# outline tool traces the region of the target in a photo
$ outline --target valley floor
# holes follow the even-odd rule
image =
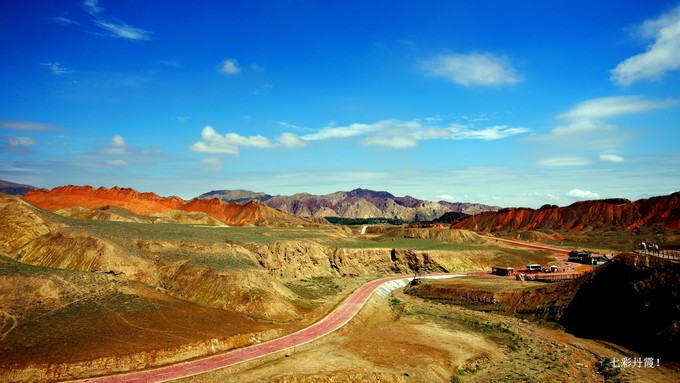
[[[607,382],[611,381],[672,383],[680,379],[679,366],[662,362],[654,368],[632,368],[606,369],[616,375],[608,381],[597,369],[606,358],[619,360],[635,354],[620,347],[597,341],[577,338],[558,329],[541,326],[505,316],[470,310],[457,306],[446,306],[434,304],[404,294],[398,289],[392,296],[384,299],[375,294],[360,314],[345,327],[328,336],[261,364],[237,366],[179,380],[183,383],[216,382],[364,382],[369,381],[392,382]]]

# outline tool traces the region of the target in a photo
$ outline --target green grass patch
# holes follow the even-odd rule
[[[418,250],[437,250],[460,251],[479,249],[480,245],[465,243],[450,243],[432,239],[393,237],[381,237],[373,239],[359,239],[351,241],[337,241],[332,244],[335,246],[341,248],[376,249],[380,248]]]
[[[285,284],[288,288],[301,298],[307,300],[316,300],[325,299],[336,295],[341,291],[341,287],[336,283],[334,278],[330,277],[314,277],[309,279],[304,279],[294,282]]]

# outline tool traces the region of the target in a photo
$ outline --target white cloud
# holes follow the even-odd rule
[[[41,63],[40,65],[48,68],[51,72],[53,74],[58,76],[72,73],[72,71],[67,68],[62,64],[58,62],[52,62],[48,63]]]
[[[600,198],[599,194],[593,192],[588,190],[583,190],[577,188],[570,190],[567,194],[568,196],[579,199],[598,199]]]
[[[235,75],[239,73],[240,73],[240,69],[238,65],[238,62],[234,59],[225,59],[220,65],[218,70],[222,73],[226,75]]]
[[[85,7],[86,11],[92,15],[96,15],[103,12],[104,9],[99,6],[99,0],[87,0],[83,1],[83,3],[84,8]]]
[[[380,136],[373,137],[368,137],[361,140],[360,143],[363,146],[381,146],[393,148],[397,149],[414,147],[417,146],[417,140],[413,138],[409,137],[397,136],[392,137]]]
[[[123,149],[126,145],[125,141],[123,137],[119,135],[114,135],[112,139],[112,146],[115,147],[123,147]]]
[[[205,153],[239,155],[239,147],[270,148],[276,147],[295,148],[304,147],[313,141],[337,139],[347,139],[365,136],[357,142],[363,146],[380,146],[398,149],[416,147],[419,140],[447,139],[458,140],[466,140],[471,139],[488,141],[501,139],[514,135],[529,132],[529,129],[504,126],[495,126],[478,129],[457,125],[446,127],[433,126],[420,120],[401,121],[397,120],[383,120],[372,123],[355,123],[343,126],[336,126],[332,123],[317,131],[285,122],[278,122],[281,127],[313,132],[302,135],[289,132],[285,132],[272,139],[260,135],[247,137],[242,136],[236,133],[219,134],[210,126],[205,126],[201,134],[201,139],[188,148],[193,151]]]
[[[391,125],[395,122],[391,120],[384,120],[386,121],[381,121],[371,124],[355,123],[350,125],[337,127],[333,126],[328,126],[323,128],[317,132],[305,135],[303,139],[311,141],[318,140],[344,138],[348,138],[360,135],[364,135],[381,130]]]
[[[57,131],[62,129],[54,125],[43,123],[36,122],[18,121],[6,121],[0,121],[0,127],[6,129],[24,131]]]
[[[657,100],[649,99],[639,96],[617,96],[613,97],[605,97],[588,100],[577,104],[566,112],[557,116],[558,119],[583,120],[594,120],[628,114],[640,113],[655,109],[667,108],[678,104],[678,100]]]
[[[503,139],[513,135],[530,132],[530,129],[526,128],[502,126],[494,126],[481,129],[471,129],[467,127],[459,127],[451,128],[452,134],[449,138],[457,140],[477,139],[487,141]]]
[[[584,166],[590,164],[590,159],[583,157],[556,157],[554,158],[546,158],[541,160],[536,163],[540,166],[551,167],[565,167]]]
[[[29,137],[8,137],[7,142],[8,145],[14,147],[27,147],[35,145],[38,142],[34,139]]]
[[[457,199],[453,196],[448,194],[445,194],[441,195],[437,195],[436,198],[440,199],[438,200],[450,201],[454,201]]]
[[[55,24],[64,25],[79,25],[79,23],[68,18],[63,16],[55,16],[57,17],[53,17],[52,20]]]
[[[114,37],[132,40],[151,40],[151,36],[153,35],[153,32],[147,31],[140,28],[135,27],[125,24],[119,24],[111,22],[103,21],[96,21],[95,23],[103,29],[109,32]]]
[[[517,84],[521,81],[521,77],[511,65],[507,58],[489,53],[455,54],[440,55],[425,61],[421,62],[420,67],[426,74],[439,77],[445,77],[458,84],[465,86],[488,86],[511,85]]]
[[[606,162],[619,163],[624,162],[624,158],[621,156],[614,154],[601,154],[600,156],[600,160],[604,162]]]
[[[130,152],[124,139],[121,135],[114,135],[111,140],[110,145],[104,149],[104,154],[115,155],[126,155],[130,153]]]
[[[287,148],[293,148],[304,147],[308,145],[308,141],[305,140],[299,136],[293,133],[285,132],[276,138],[276,141],[282,145]]]
[[[127,166],[128,164],[128,162],[124,160],[118,159],[115,159],[111,160],[107,160],[106,163],[107,165],[112,166],[120,167],[121,166]]]
[[[573,122],[570,124],[556,127],[551,131],[551,135],[555,138],[560,138],[590,134],[595,134],[600,133],[614,129],[615,127],[599,121],[582,120]]]
[[[453,133],[450,129],[442,128],[429,128],[422,131],[420,135],[421,139],[440,139],[452,137]]]
[[[623,86],[629,86],[641,80],[658,80],[668,72],[680,68],[680,5],[674,9],[656,19],[646,21],[637,29],[640,36],[654,41],[645,52],[631,57],[618,64],[611,72],[611,80]]]
[[[151,40],[153,32],[131,26],[127,24],[108,20],[105,14],[105,9],[99,6],[99,0],[86,0],[82,2],[85,9],[93,18],[93,21],[95,25],[108,32],[108,35],[113,37],[131,40]]]
[[[236,155],[240,154],[239,147],[270,148],[275,146],[270,140],[260,135],[247,137],[234,133],[228,133],[224,135],[218,134],[212,126],[206,125],[202,131],[201,136],[201,140],[190,146],[189,149],[196,152],[218,154],[229,154]]]

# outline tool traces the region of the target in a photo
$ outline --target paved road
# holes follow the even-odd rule
[[[499,241],[532,248],[541,249],[558,252],[568,254],[570,250],[544,245],[535,244],[529,243],[522,241],[508,239],[493,237],[494,236],[479,235],[486,239]]]
[[[75,382],[117,383],[124,382],[128,383],[163,382],[199,374],[239,363],[288,349],[313,341],[342,327],[353,318],[368,300],[373,292],[384,283],[394,280],[410,278],[406,276],[397,276],[384,278],[372,281],[362,286],[356,290],[332,312],[321,320],[311,326],[289,335],[269,341],[221,354],[182,363],[149,370],[139,371],[117,375],[100,377],[74,381]],[[447,274],[436,274],[430,276],[442,276]]]
[[[197,360],[190,361],[149,370],[139,371],[116,375],[93,378],[75,381],[81,383],[87,382],[98,383],[130,383],[163,382],[199,374],[233,365],[288,349],[313,341],[342,327],[353,318],[368,300],[372,293],[387,281],[410,278],[406,276],[397,276],[374,280],[360,287],[345,300],[341,305],[320,321],[306,328],[292,334],[266,342]],[[534,248],[544,249],[564,253],[569,250],[488,236],[482,236],[490,240],[496,240]],[[440,276],[448,274],[435,274],[434,276]]]

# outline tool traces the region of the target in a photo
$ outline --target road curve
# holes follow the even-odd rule
[[[332,312],[318,322],[308,327],[286,336],[262,343],[199,359],[152,369],[107,376],[71,381],[69,383],[136,383],[163,382],[195,375],[230,366],[295,347],[313,341],[342,327],[354,317],[378,288],[385,283],[390,281],[411,278],[406,276],[397,276],[378,279],[367,283],[356,290]],[[481,235],[486,239],[500,241],[528,247],[548,250],[567,254],[568,250],[548,246],[531,244],[524,242]],[[451,274],[433,274],[432,276],[454,276]]]
[[[396,276],[378,279],[367,283],[356,290],[333,311],[318,322],[308,327],[286,336],[262,343],[199,359],[153,369],[100,377],[71,381],[73,383],[82,383],[86,382],[97,383],[130,383],[163,382],[199,374],[233,365],[288,349],[313,341],[342,327],[354,317],[378,288],[384,283],[395,280],[413,278],[406,276]],[[443,276],[449,274],[434,274],[423,277],[434,276]]]
[[[486,239],[499,241],[513,244],[526,247],[546,250],[568,254],[571,250],[549,246],[529,243],[521,241],[501,238],[490,236],[480,234],[480,236]]]

